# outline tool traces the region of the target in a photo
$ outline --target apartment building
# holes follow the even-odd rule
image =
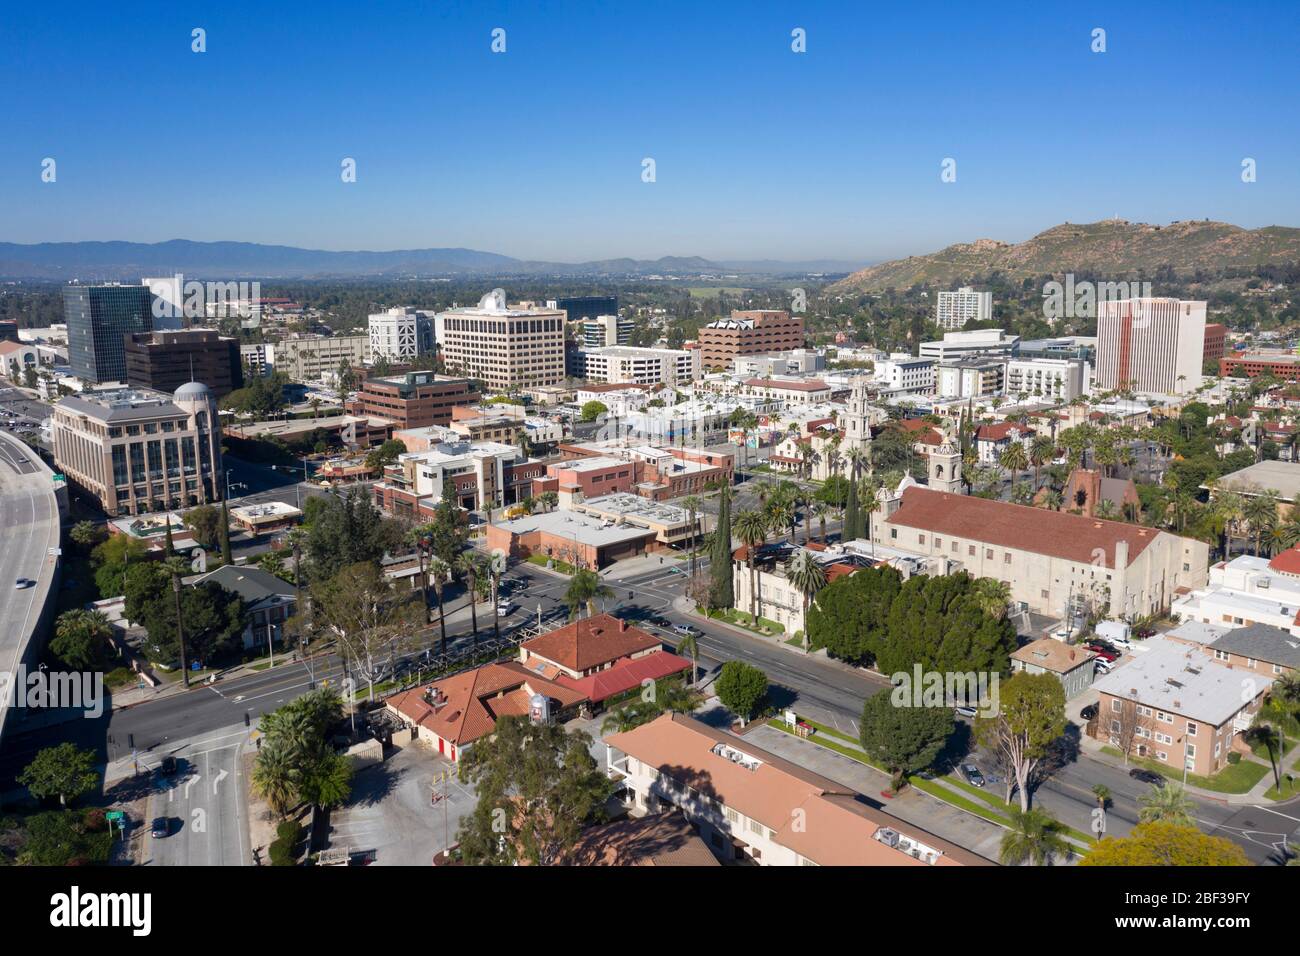
[[[1195,774],[1209,775],[1225,768],[1231,752],[1248,753],[1250,745],[1243,739],[1273,682],[1272,678],[1253,673],[1211,657],[1203,648],[1164,638],[1152,638],[1145,642],[1143,652],[1109,673],[1095,680],[1093,686],[1100,694],[1094,735],[1138,756]]]
[[[479,393],[473,391],[467,379],[439,375],[427,372],[411,372],[398,376],[368,378],[357,389],[353,410],[358,414],[390,418],[398,428],[407,429],[450,424],[455,406],[474,404],[480,399]]]
[[[216,398],[205,384],[190,381],[171,395],[147,389],[121,388],[90,390],[64,397],[53,408],[51,431],[56,465],[69,481],[95,500],[108,516],[136,515],[194,506],[221,499],[224,492],[220,432]]]
[[[614,314],[607,314],[582,319],[575,324],[578,339],[586,350],[598,349],[610,346],[629,346],[635,324],[635,319]]]
[[[132,334],[125,341],[126,383],[131,386],[171,393],[187,382],[193,381],[205,383],[218,399],[243,386],[243,370],[238,339],[220,335],[216,330],[200,329],[168,330]]]
[[[275,370],[275,345],[271,343],[257,343],[253,344],[241,344],[239,349],[241,364],[250,377],[264,377],[269,375]]]
[[[491,389],[500,391],[557,384],[565,378],[564,310],[538,308],[529,302],[507,307],[504,290],[496,289],[484,296],[476,307],[453,309],[436,315],[436,336],[447,371],[484,382]]]
[[[874,371],[874,378],[882,392],[891,392],[897,394],[910,394],[927,395],[932,393],[935,385],[935,360],[928,358],[919,358],[904,354],[892,354],[889,358],[876,363]]]
[[[804,319],[783,310],[734,310],[730,318],[718,320],[701,328],[697,340],[701,353],[702,367],[708,369],[728,369],[737,355],[777,352],[802,348],[804,344]]]
[[[409,307],[398,307],[368,316],[368,331],[371,355],[374,361],[384,359],[396,364],[409,364],[418,357],[434,350],[433,319],[429,313]]]
[[[1104,300],[1098,303],[1098,341],[1096,375],[1097,385],[1104,390],[1129,389],[1139,392],[1167,395],[1180,395],[1193,391],[1201,384],[1204,349],[1206,302],[1161,298],[1132,298],[1118,301]]]
[[[877,808],[854,791],[754,746],[752,742],[671,711],[634,729],[605,738],[608,776],[617,780],[633,817],[651,816],[674,808],[683,812],[715,854],[725,862],[744,861],[766,866],[940,866],[989,865],[989,861]]]
[[[986,321],[992,318],[992,297],[990,291],[979,292],[970,287],[961,287],[956,291],[940,291],[937,296],[935,318],[936,324],[945,329],[960,329],[969,321]]]
[[[975,439],[977,458],[980,463],[991,465],[998,463],[1003,453],[1014,443],[1022,444],[1028,454],[1030,444],[1036,433],[1034,429],[1015,422],[1003,422],[995,424],[979,426],[975,433]]]
[[[334,379],[341,366],[358,367],[371,361],[370,335],[302,335],[283,339],[275,345],[275,362],[277,370],[286,373],[290,379],[300,382],[321,382]]]
[[[1069,402],[1082,394],[1086,383],[1083,362],[1077,359],[1029,358],[1013,358],[1006,363],[1004,388],[1007,395],[1015,397],[1040,398],[1056,402]]]
[[[815,379],[790,379],[753,378],[744,380],[741,393],[763,399],[782,401],[787,408],[821,404],[830,401],[833,390],[826,382]]]
[[[963,361],[975,357],[986,358],[1000,356],[1009,358],[1016,353],[1020,340],[1018,335],[1008,334],[1002,329],[984,329],[980,330],[946,332],[941,340],[922,342],[918,352],[920,358],[933,360],[936,364],[945,364]]]
[[[779,375],[804,375],[824,370],[826,366],[824,354],[812,349],[795,349],[790,351],[771,354],[741,355],[733,359],[732,373],[739,378],[764,378]]]
[[[936,366],[936,397],[950,399],[991,397],[1002,393],[1005,364],[995,360],[967,360]]]
[[[617,442],[581,444],[562,444],[559,450],[564,459],[546,466],[546,475],[534,483],[533,495],[549,491],[557,492],[562,507],[569,507],[588,499],[620,492],[632,493],[657,502],[703,492],[716,482],[731,484],[734,466],[733,455],[688,448],[665,448],[649,445],[626,447]]]
[[[666,349],[623,346],[610,346],[583,351],[584,377],[593,382],[612,384],[616,383],[685,385],[702,377],[701,354],[699,349]]]
[[[873,541],[923,556],[946,557],[974,576],[1000,579],[1010,586],[1012,601],[1024,601],[1032,611],[1060,616],[1067,606],[1085,605],[1108,617],[1133,619],[1166,611],[1180,589],[1194,589],[1207,584],[1208,544],[1161,530],[975,497],[929,490],[904,479],[900,491],[887,497],[871,524]]]

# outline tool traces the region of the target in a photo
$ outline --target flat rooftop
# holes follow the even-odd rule
[[[578,507],[606,515],[615,515],[632,519],[637,518],[663,524],[675,524],[689,522],[689,516],[686,509],[668,504],[657,503],[645,498],[627,493],[616,493],[584,500]]]
[[[618,525],[606,520],[569,511],[556,511],[525,516],[507,521],[497,523],[497,527],[504,528],[514,534],[525,534],[535,532],[543,532],[559,537],[572,539],[578,544],[594,547],[604,547],[642,539],[655,533],[646,528]]]
[[[1219,479],[1217,486],[1220,490],[1231,490],[1241,494],[1258,494],[1266,490],[1273,490],[1279,493],[1282,499],[1291,504],[1300,492],[1300,464],[1273,460],[1265,460],[1226,475]]]

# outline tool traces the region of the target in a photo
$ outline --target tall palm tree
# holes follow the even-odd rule
[[[813,557],[812,553],[800,547],[786,563],[786,579],[801,593],[803,608],[803,648],[806,654],[809,648],[808,617],[808,609],[813,596],[827,584],[827,576],[825,570]]]
[[[497,611],[500,582],[508,567],[508,561],[504,552],[497,548],[488,558],[485,564],[491,587],[491,604],[493,611],[493,624],[494,638],[499,639],[500,635],[499,625],[500,615]]]
[[[1037,491],[1040,485],[1040,472],[1043,465],[1048,463],[1055,457],[1055,443],[1050,436],[1039,434],[1031,442],[1028,457],[1034,469],[1034,490]]]
[[[820,500],[813,504],[811,509],[813,516],[817,518],[819,523],[819,540],[825,545],[827,537],[826,525],[829,508],[825,502]]]
[[[296,799],[296,773],[289,754],[285,748],[278,746],[269,746],[258,751],[251,777],[251,785],[254,793],[266,800],[272,811],[282,818],[286,815]]]
[[[1063,835],[1064,828],[1060,823],[1040,809],[1022,810],[1009,807],[1010,825],[1000,844],[999,858],[1002,865],[1017,866],[1027,864],[1039,866],[1050,866],[1058,856],[1068,859],[1073,853],[1073,849]]]
[[[1023,442],[1013,440],[1001,454],[998,462],[1001,467],[1009,472],[1012,478],[1029,466],[1029,460]]]
[[[1246,498],[1243,508],[1243,517],[1249,528],[1255,542],[1255,555],[1260,556],[1263,535],[1277,523],[1277,505],[1279,497],[1277,492],[1270,490]]]
[[[1138,798],[1140,823],[1159,822],[1166,822],[1184,826],[1195,826],[1194,816],[1195,804],[1180,784],[1171,781],[1162,786],[1154,786],[1145,794]]]
[[[614,591],[604,583],[596,572],[590,569],[580,569],[573,576],[565,593],[564,600],[570,611],[570,618],[577,618],[585,605],[589,618],[595,615],[597,598],[610,598],[614,596]]]
[[[479,639],[477,620],[477,605],[479,597],[479,586],[485,575],[484,561],[481,555],[472,548],[461,553],[457,561],[457,569],[465,576],[470,603],[473,639],[473,644],[477,646]]]
[[[447,641],[443,597],[443,589],[449,578],[451,569],[449,565],[442,559],[435,555],[429,558],[426,571],[435,594],[439,616],[440,638],[439,654],[445,653]]]
[[[696,495],[688,495],[682,501],[682,505],[688,512],[690,532],[690,545],[689,567],[691,579],[695,580],[697,569],[697,559],[696,555],[699,529],[698,518],[702,508],[702,499]]]
[[[754,510],[745,510],[736,514],[733,523],[733,531],[747,548],[747,561],[749,566],[751,589],[751,611],[755,624],[759,618],[758,607],[758,589],[755,557],[757,550],[765,543],[769,526],[768,520],[761,512]]]
[[[1009,583],[992,578],[985,577],[977,579],[974,583],[972,592],[980,608],[986,613],[1000,620],[1005,617],[1010,601],[1011,595]]]

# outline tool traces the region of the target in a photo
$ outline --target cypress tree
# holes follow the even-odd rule
[[[227,565],[233,564],[229,535],[229,515],[227,503],[223,498],[222,505],[222,519],[220,529],[220,540],[222,551],[222,560]]]

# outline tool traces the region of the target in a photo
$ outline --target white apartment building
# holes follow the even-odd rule
[[[665,384],[671,385],[686,384],[702,377],[701,354],[699,349],[684,349],[680,350],[623,346],[608,346],[584,351],[586,378],[596,383]]]
[[[629,344],[635,324],[635,318],[615,315],[603,315],[581,320],[577,323],[580,341],[585,349],[597,349],[609,346],[625,346]]]
[[[1095,374],[1097,386],[1105,390],[1127,388],[1137,392],[1164,395],[1178,395],[1193,391],[1201,384],[1207,302],[1152,297],[1098,302],[1098,340]]]
[[[382,358],[394,363],[407,364],[413,361],[420,355],[432,351],[434,347],[433,324],[429,313],[408,307],[396,307],[368,317],[368,327],[371,355],[376,362]]]
[[[240,344],[240,351],[241,362],[250,375],[263,377],[271,374],[275,367],[275,345],[270,343],[259,343],[255,344]]]
[[[1208,585],[1178,596],[1172,603],[1171,613],[1186,621],[1190,620],[1233,628],[1261,624],[1281,628],[1300,638],[1300,625],[1296,622],[1300,613],[1300,552],[1290,548],[1271,559],[1242,554],[1227,562],[1221,562],[1210,568]]]
[[[531,302],[508,306],[504,290],[495,289],[482,298],[476,307],[452,309],[435,315],[436,337],[447,371],[482,381],[490,388],[502,391],[521,388],[559,384],[565,378],[564,310],[535,307]]]
[[[286,373],[290,379],[299,382],[322,382],[337,375],[341,365],[360,366],[371,361],[370,340],[369,335],[350,335],[334,336],[304,335],[282,339],[275,347],[276,368]]]
[[[893,392],[911,394],[929,394],[933,392],[935,381],[935,360],[924,357],[918,358],[902,353],[893,353],[888,359],[875,363],[874,378],[881,388]]]
[[[931,359],[939,364],[948,364],[974,357],[1013,356],[1020,341],[1019,335],[1007,334],[1000,328],[945,333],[942,340],[920,343],[919,356],[924,359]]]
[[[946,329],[959,329],[970,321],[986,321],[992,318],[992,302],[991,291],[979,292],[970,287],[962,287],[955,291],[942,291],[938,293],[935,316],[937,325]]]
[[[1027,359],[1014,358],[1006,363],[1005,391],[1008,396],[1016,397],[1023,393],[1030,398],[1043,398],[1061,402],[1069,402],[1083,393],[1085,384],[1083,363],[1076,359],[1049,359],[1045,358]]]

